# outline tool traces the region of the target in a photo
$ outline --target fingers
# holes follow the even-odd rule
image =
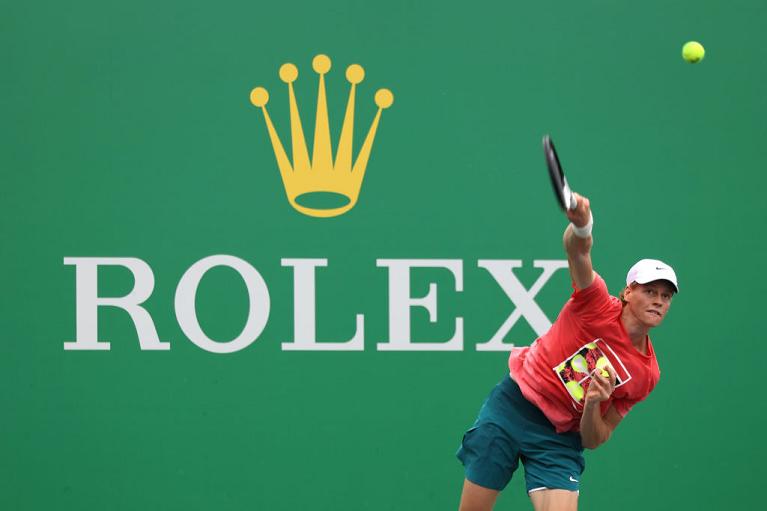
[[[590,206],[590,200],[586,197],[579,194],[575,192],[571,193],[574,195],[577,201],[577,208],[573,211],[580,211],[588,213]]]
[[[595,371],[592,375],[592,380],[590,384],[590,387],[595,385],[598,390],[602,393],[604,393],[607,395],[604,397],[609,397],[611,389],[610,383],[604,378]]]
[[[565,210],[566,215],[571,222],[577,226],[582,227],[588,223],[590,216],[590,203],[589,199],[574,192],[573,193],[577,201],[577,206],[574,210]]]
[[[592,380],[598,381],[601,387],[608,389],[611,393],[614,387],[615,383],[615,375],[614,370],[608,366],[605,366],[610,376],[606,378],[600,374],[600,370],[595,370],[592,376]]]
[[[596,398],[599,401],[604,401],[609,399],[614,389],[615,381],[615,372],[609,365],[605,367],[610,375],[608,379],[600,375],[601,370],[596,369],[591,373],[592,378],[588,390],[588,397]],[[596,395],[592,392],[592,391],[596,391]]]

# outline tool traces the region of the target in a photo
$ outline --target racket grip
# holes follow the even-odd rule
[[[574,210],[577,208],[578,202],[576,197],[574,193],[571,193],[570,196],[569,204],[569,208],[570,210]]]

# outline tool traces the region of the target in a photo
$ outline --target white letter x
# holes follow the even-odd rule
[[[543,268],[543,272],[528,291],[516,277],[512,269],[522,267],[522,260],[478,260],[478,266],[487,270],[500,285],[508,297],[517,306],[489,341],[475,345],[476,351],[510,351],[514,344],[503,344],[503,338],[523,315],[537,335],[543,335],[551,326],[551,322],[533,299],[543,286],[557,270],[568,267],[567,260],[535,260],[533,266],[537,268]]]

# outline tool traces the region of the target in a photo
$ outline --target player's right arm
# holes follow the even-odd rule
[[[594,449],[609,440],[612,433],[622,419],[613,402],[602,416],[601,403],[609,399],[614,390],[617,376],[613,368],[609,364],[604,368],[608,373],[608,378],[603,377],[597,370],[593,375],[585,397],[585,404],[580,423],[580,432],[583,448]]]
[[[566,214],[571,223],[565,230],[563,238],[564,246],[567,254],[570,272],[573,281],[578,290],[588,287],[593,281],[595,277],[591,259],[591,249],[593,242],[591,234],[585,238],[577,236],[573,231],[572,225],[582,227],[587,225],[591,217],[590,202],[588,198],[575,194],[578,204],[576,210],[567,210]]]

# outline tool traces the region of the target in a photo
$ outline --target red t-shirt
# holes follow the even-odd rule
[[[619,299],[610,295],[602,277],[597,274],[591,285],[573,293],[549,331],[527,347],[513,348],[509,360],[510,375],[517,383],[526,399],[538,407],[556,428],[557,432],[578,431],[586,392],[593,371],[601,371],[605,363],[609,363],[617,374],[616,386],[610,399],[602,403],[602,414],[612,403],[620,416],[625,416],[634,404],[642,400],[653,390],[659,379],[660,373],[652,344],[647,337],[647,353],[643,354],[634,347],[621,321],[622,304]]]

